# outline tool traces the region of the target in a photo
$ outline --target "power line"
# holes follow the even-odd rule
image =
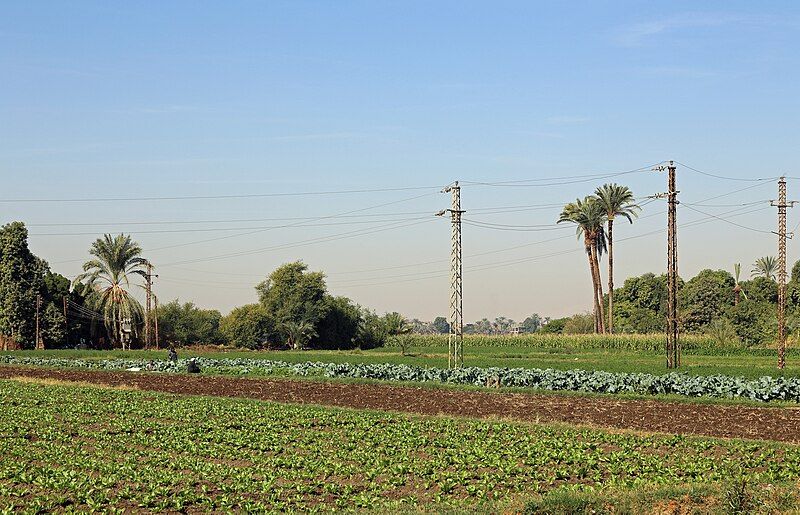
[[[137,230],[130,231],[131,234],[139,235],[144,234],[158,234],[191,233],[232,231],[253,230],[271,230],[291,227],[284,225],[277,226],[233,227],[190,229]],[[386,219],[343,222],[337,222],[313,224],[304,224],[303,227],[323,227],[349,225],[375,224],[385,222],[394,222],[418,220],[424,217],[416,217],[414,218],[400,218]],[[73,232],[69,233],[30,233],[31,236],[90,236],[97,235],[97,232]]]
[[[167,201],[204,200],[285,197],[312,196],[337,195],[404,191],[440,189],[435,186],[420,186],[414,187],[381,188],[323,191],[286,192],[276,193],[250,194],[218,195],[165,196],[131,197],[63,198],[20,198],[16,199],[10,198],[0,199],[0,203],[85,203],[108,202]]]
[[[677,164],[689,170],[693,171],[702,175],[725,180],[748,182],[759,182],[775,180],[778,177],[752,178],[743,178],[728,176],[721,175],[707,172],[697,169],[685,164],[678,161],[673,161]]]
[[[715,219],[720,220],[737,227],[761,233],[772,234],[772,231],[758,229],[740,224],[700,210],[690,206],[691,205],[685,205],[684,207],[701,214]]]
[[[610,178],[637,173],[648,172],[655,166],[662,163],[664,161],[636,169],[617,172],[569,176],[565,176],[535,179],[531,179],[508,181],[486,182],[463,181],[462,184],[473,186],[514,187],[543,187],[565,185],[589,182],[594,180]]]

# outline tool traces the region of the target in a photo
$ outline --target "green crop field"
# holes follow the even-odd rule
[[[800,476],[800,448],[790,445],[668,436],[651,436],[564,427],[459,419],[414,417],[394,414],[284,405],[253,401],[166,395],[147,392],[4,379],[0,385],[0,512],[165,510],[175,512],[357,509],[361,508],[446,510],[493,509],[508,505],[537,507],[550,502],[581,502],[574,492],[597,496],[609,492],[672,488],[672,493],[701,483],[721,507],[729,494],[732,477],[741,477],[749,492],[786,508],[797,502],[791,493]]]
[[[638,372],[654,374],[667,374],[664,353],[649,347],[663,342],[661,337],[632,335],[596,336],[576,336],[510,337],[468,337],[465,342],[465,365],[481,367],[537,368],[600,370],[611,372]],[[405,356],[399,347],[387,347],[367,350],[339,351],[310,350],[304,351],[280,351],[198,350],[190,348],[179,350],[181,357],[200,356],[215,358],[246,358],[269,359],[293,362],[318,361],[338,363],[388,363],[447,368],[446,336],[415,336],[409,338]],[[800,353],[795,348],[789,351],[786,370],[778,371],[776,367],[777,357],[773,349],[751,349],[706,347],[698,345],[685,353],[680,371],[692,375],[723,375],[753,378],[764,376],[800,377]],[[20,356],[71,357],[86,359],[124,357],[139,359],[164,359],[166,351],[65,351],[17,351],[9,354]],[[699,343],[705,340],[695,338]]]

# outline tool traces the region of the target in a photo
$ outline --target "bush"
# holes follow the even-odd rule
[[[561,334],[590,334],[594,332],[594,323],[595,325],[594,315],[590,313],[586,313],[582,314],[576,314],[569,318],[565,323]]]
[[[275,323],[273,319],[264,307],[259,304],[250,304],[236,308],[228,315],[221,320],[220,331],[227,342],[238,347],[254,349],[269,347],[269,343],[279,341]]]

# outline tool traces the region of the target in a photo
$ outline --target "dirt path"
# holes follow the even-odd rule
[[[361,409],[387,410],[422,414],[511,419],[525,421],[559,422],[674,434],[692,434],[731,438],[765,439],[800,444],[800,408],[757,407],[667,402],[652,400],[617,400],[609,398],[469,391],[388,385],[332,383],[293,380],[251,379],[217,376],[196,376],[168,374],[45,369],[3,366],[0,370],[0,378],[25,377],[87,382],[112,386],[127,385],[142,389],[169,393],[249,398],[289,403],[305,403]]]

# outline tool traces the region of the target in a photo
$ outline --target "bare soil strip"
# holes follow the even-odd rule
[[[179,394],[248,398],[286,403],[314,404],[340,407],[405,412],[426,415],[438,415],[540,422],[558,422],[651,432],[769,440],[800,444],[800,408],[786,407],[758,407],[670,402],[652,400],[619,400],[610,398],[468,391],[391,385],[332,383],[283,379],[252,379],[216,376],[44,369],[28,367],[2,366],[0,370],[0,379],[23,377],[95,384]]]

